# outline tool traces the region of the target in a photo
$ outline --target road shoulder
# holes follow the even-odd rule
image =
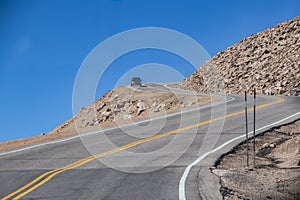
[[[274,199],[281,198],[296,199],[300,197],[298,189],[300,185],[300,171],[299,164],[300,160],[299,155],[300,120],[291,122],[288,122],[284,125],[277,126],[269,130],[260,133],[256,139],[257,143],[256,147],[256,168],[253,170],[253,150],[252,146],[253,138],[249,143],[250,150],[249,148],[250,167],[246,168],[245,142],[240,143],[229,151],[221,156],[216,162],[212,174],[217,175],[219,178],[221,186],[219,187],[220,195],[222,192],[222,198],[227,199],[251,198],[256,199]]]

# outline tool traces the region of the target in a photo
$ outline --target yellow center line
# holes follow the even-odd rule
[[[11,197],[15,195],[20,192],[29,187],[43,178],[48,175],[55,172],[60,171],[66,168],[68,168],[87,159],[87,158],[80,160],[63,167],[64,168],[60,168],[46,172],[35,179],[29,183],[20,188],[12,193],[1,199],[4,200],[9,199]]]
[[[94,160],[102,157],[120,152],[147,142],[151,141],[171,135],[176,133],[195,128],[202,126],[221,120],[239,115],[244,113],[246,111],[242,110],[234,113],[229,114],[199,123],[189,126],[178,129],[168,132],[153,136],[130,143],[114,149],[85,158],[78,161],[70,164],[61,168],[60,168],[46,172],[27,184],[17,190],[6,196],[1,199],[6,200],[18,194],[20,194],[12,199],[19,199],[46,183],[54,177],[59,174],[68,170],[76,168],[88,163]],[[278,98],[278,100],[273,102],[260,105],[255,108],[258,109],[270,106],[279,103],[284,102],[284,98]],[[253,107],[247,110],[252,112]],[[33,186],[30,188],[28,187]]]

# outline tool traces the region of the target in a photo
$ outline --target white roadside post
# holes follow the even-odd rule
[[[255,137],[255,130],[256,126],[255,121],[256,123],[255,119],[256,121],[256,88],[254,88],[253,93],[254,91],[253,107],[253,168],[255,168],[255,148],[256,144],[255,139],[256,135]]]
[[[248,143],[248,124],[247,109],[247,92],[245,89],[245,97],[244,95],[245,103],[245,119],[246,123],[245,125],[246,127],[246,131],[245,129],[246,133],[246,165],[248,169],[249,165],[249,155],[248,148],[249,150]]]

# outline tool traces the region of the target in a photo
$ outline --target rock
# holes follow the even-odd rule
[[[165,104],[158,104],[153,110],[153,112],[160,112],[162,109],[163,108],[165,107]]]
[[[106,105],[106,103],[102,102],[100,102],[99,106],[98,104],[97,112],[98,112],[103,109]]]
[[[113,112],[114,110],[114,114],[116,114],[122,111],[125,105],[125,102],[124,101],[121,101],[117,102],[117,103],[114,107]]]
[[[220,177],[221,177],[225,176],[228,171],[227,170],[219,169],[214,169],[213,172],[215,174]]]
[[[116,106],[113,110],[114,114],[116,114],[122,111],[121,110],[121,109]]]
[[[129,102],[125,102],[125,104],[123,108],[122,107],[122,111],[127,112],[128,111],[131,104]]]
[[[159,112],[160,110],[160,106],[158,104],[153,110],[153,112]]]
[[[108,101],[110,102],[114,102],[115,101],[119,98],[119,94],[117,94],[117,93],[113,95],[113,94],[112,92],[111,97]]]
[[[275,148],[276,146],[276,144],[274,143],[264,143],[262,147],[263,148]]]
[[[131,116],[127,114],[124,114],[122,118],[124,119],[122,120],[126,120],[131,119]]]
[[[138,107],[137,114],[138,115],[139,115],[146,109],[145,104],[143,101],[141,101],[137,103],[137,109]]]
[[[268,146],[271,148],[275,148],[276,146],[276,144],[272,143]]]
[[[119,95],[117,94],[115,94],[113,98],[114,100],[118,99]]]
[[[130,105],[128,109],[127,110],[128,115],[129,114],[133,114],[134,113],[136,108],[134,107],[136,106]]]
[[[264,143],[262,147],[263,148],[269,148],[270,144],[271,143]]]
[[[108,108],[107,110],[102,112],[101,115],[100,121],[103,122],[104,122],[112,115],[112,111]]]

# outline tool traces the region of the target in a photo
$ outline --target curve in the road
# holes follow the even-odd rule
[[[19,199],[23,197],[49,181],[57,175],[64,172],[78,167],[88,163],[96,159],[109,155],[140,145],[148,142],[174,134],[187,130],[195,128],[202,126],[221,120],[239,115],[244,113],[245,111],[243,110],[229,114],[212,119],[199,123],[178,129],[160,134],[147,138],[136,141],[122,146],[96,155],[90,156],[61,168],[49,171],[41,175],[37,178],[17,190],[6,196],[1,199],[6,200],[14,196],[13,200],[14,199]],[[284,98],[278,98],[277,100],[269,103],[264,104],[257,106],[257,110],[258,109],[270,106],[276,104],[284,102]],[[253,108],[250,108],[249,111],[253,110]]]
[[[180,180],[179,187],[179,200],[186,200],[185,189],[185,183],[192,167],[193,167],[196,165],[209,155],[223,148],[229,144],[235,141],[240,139],[245,138],[245,135],[241,135],[241,136],[236,137],[224,143],[218,147],[209,152],[206,153],[198,158],[193,162],[189,165],[187,166]],[[258,132],[277,125],[287,120],[296,116],[300,115],[300,112],[299,112],[292,115],[273,123],[257,129],[254,131]],[[253,131],[252,131],[248,133],[249,136],[253,134]]]

